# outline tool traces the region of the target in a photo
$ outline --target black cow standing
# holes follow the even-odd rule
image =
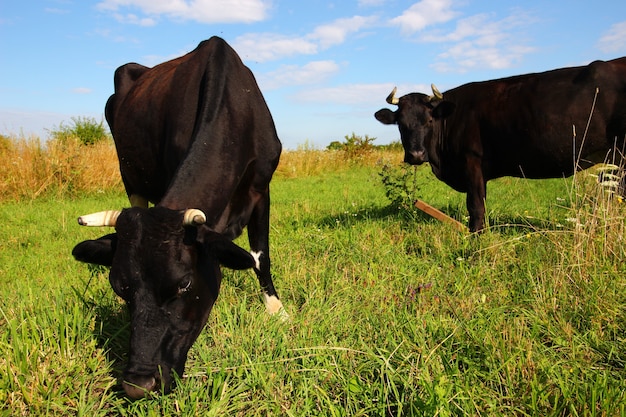
[[[183,57],[149,68],[136,64],[126,64],[115,72],[115,92],[107,102],[105,113],[116,145],[123,182],[133,207],[120,211],[108,211],[80,217],[79,224],[91,226],[115,226],[116,233],[80,243],[72,250],[76,260],[110,266],[110,282],[115,292],[126,301],[132,318],[129,360],[122,384],[128,396],[137,399],[163,386],[166,392],[171,388],[173,373],[182,376],[188,352],[206,323],[211,309],[218,296],[221,280],[220,264],[233,269],[254,268],[263,291],[267,309],[271,313],[285,314],[274,287],[270,273],[269,241],[270,181],[279,161],[281,147],[270,112],[252,74],[226,42],[214,36]],[[232,243],[247,225],[251,254]]]
[[[486,184],[488,180],[506,176],[533,178],[551,178],[571,175],[578,169],[584,169],[605,160],[613,150],[622,148],[626,131],[626,57],[605,62],[596,61],[586,66],[567,68],[488,81],[466,84],[441,94],[433,87],[433,96],[417,93],[413,93],[397,98],[394,90],[387,99],[389,103],[399,106],[397,110],[382,109],[375,113],[376,119],[385,124],[397,124],[405,152],[404,162],[415,165],[429,162],[434,175],[457,191],[467,193],[467,207],[470,217],[469,227],[471,231],[481,231],[484,227]],[[592,106],[594,110],[588,127]]]

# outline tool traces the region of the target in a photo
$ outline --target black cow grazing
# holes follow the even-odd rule
[[[387,99],[388,103],[398,106],[397,110],[382,109],[375,113],[376,119],[385,124],[397,124],[405,152],[404,161],[415,166],[428,161],[435,176],[458,191],[467,193],[467,207],[470,217],[469,227],[472,232],[484,229],[486,183],[491,179],[507,176],[531,178],[551,178],[572,175],[576,169],[584,169],[604,160],[616,146],[622,146],[626,132],[626,57],[605,62],[596,61],[586,66],[561,69],[463,85],[441,94],[433,85],[433,96],[413,92],[397,99],[394,89]]]
[[[220,264],[233,269],[254,268],[263,291],[267,309],[271,313],[285,314],[274,287],[270,273],[269,240],[270,181],[279,161],[281,147],[270,112],[251,72],[224,40],[213,37],[186,55],[150,68],[131,63],[120,67],[115,73],[115,92],[107,102],[105,113],[115,141],[123,182],[133,207],[120,211],[108,211],[80,217],[79,224],[91,226],[115,226],[116,233],[80,243],[73,250],[74,257],[80,261],[110,266],[110,282],[115,292],[127,302],[131,317],[130,353],[122,384],[128,396],[135,399],[162,388],[167,392],[171,389],[173,372],[182,377],[188,351],[205,325],[211,309],[218,296],[221,280]],[[247,225],[251,254],[232,243]]]

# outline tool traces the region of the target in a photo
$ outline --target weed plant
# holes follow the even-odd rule
[[[272,184],[271,241],[274,281],[291,319],[287,323],[265,314],[258,282],[251,271],[225,271],[221,294],[205,328],[190,352],[186,373],[172,393],[132,402],[125,398],[118,381],[125,364],[129,332],[126,308],[109,286],[106,268],[94,268],[71,260],[71,248],[83,239],[99,237],[110,230],[79,227],[74,219],[80,214],[128,205],[118,178],[114,149],[104,146],[91,156],[80,145],[60,153],[52,146],[21,139],[8,158],[30,168],[10,172],[24,185],[3,190],[0,212],[0,334],[0,414],[15,416],[55,415],[124,416],[280,416],[626,416],[626,278],[624,258],[624,204],[608,196],[586,172],[569,179],[535,181],[507,178],[490,182],[487,212],[489,228],[480,236],[466,234],[408,208],[391,204],[381,177],[384,166],[401,165],[401,152],[377,150],[356,161],[342,159],[342,152],[308,149],[285,152]],[[427,166],[408,171],[407,184],[415,184],[418,197],[465,223],[465,198],[434,178]],[[83,185],[86,170],[92,170],[91,186]],[[55,165],[60,173],[43,188]],[[245,236],[237,243],[247,246]]]

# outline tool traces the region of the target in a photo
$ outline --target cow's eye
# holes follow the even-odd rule
[[[186,278],[180,282],[178,289],[178,294],[179,296],[190,290],[192,285],[192,280]]]

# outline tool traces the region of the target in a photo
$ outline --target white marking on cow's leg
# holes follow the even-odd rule
[[[136,194],[131,194],[129,197],[129,202],[130,200],[131,207],[135,207],[148,208],[148,200],[144,197],[140,195]]]
[[[285,310],[283,305],[281,301],[274,295],[269,295],[266,293],[264,293],[264,302],[267,310],[270,315],[277,315],[281,320],[285,321],[289,319],[289,316]]]
[[[256,251],[251,251],[250,253],[255,260],[255,267],[259,272],[260,270],[260,258],[262,254],[262,251],[254,252]]]
[[[289,319],[289,316],[285,310],[283,305],[276,295],[270,295],[264,292],[264,303],[266,307],[267,312],[271,315],[277,315],[281,320],[285,321]],[[261,269],[261,263],[260,259],[263,253],[262,251],[254,252],[256,251],[251,251],[250,254],[254,258],[255,262],[255,268],[257,273],[259,273]]]

